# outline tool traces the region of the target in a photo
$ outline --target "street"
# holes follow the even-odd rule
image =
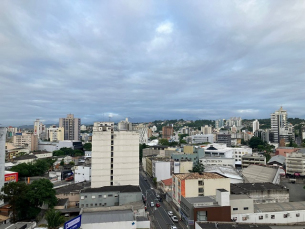
[[[186,226],[183,227],[183,223],[182,222],[174,223],[171,218],[168,214],[168,211],[173,211],[169,206],[169,205],[163,202],[160,202],[160,207],[156,208],[157,207],[152,207],[150,206],[151,202],[154,202],[154,205],[160,201],[156,198],[156,193],[154,189],[150,188],[152,187],[149,179],[148,177],[146,182],[144,179],[144,175],[140,173],[140,186],[143,194],[146,198],[146,194],[147,194],[147,198],[146,202],[147,210],[151,219],[152,222],[157,229],[165,229],[170,228],[171,225],[175,225],[178,228],[184,229]]]

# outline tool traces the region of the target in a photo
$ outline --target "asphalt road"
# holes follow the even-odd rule
[[[179,223],[175,223],[173,222],[168,214],[168,211],[172,210],[162,202],[160,202],[160,207],[158,208],[149,206],[151,202],[154,202],[154,204],[159,203],[159,202],[156,197],[156,193],[154,189],[151,188],[151,185],[149,179],[145,182],[144,177],[140,172],[140,186],[145,197],[147,193],[147,199],[146,203],[147,209],[150,215],[155,226],[155,228],[160,229],[165,229],[170,228],[171,225],[175,225],[178,228],[182,229],[185,227],[182,227]]]

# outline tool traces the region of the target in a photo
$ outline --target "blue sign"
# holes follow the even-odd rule
[[[64,229],[76,229],[81,227],[81,215],[78,216],[68,221],[64,224]]]

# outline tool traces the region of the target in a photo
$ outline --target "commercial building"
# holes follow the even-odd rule
[[[199,134],[197,135],[193,135],[191,136],[192,140],[192,144],[200,144],[208,142],[210,143],[214,143],[214,134]]]
[[[281,169],[278,167],[270,167],[254,165],[249,165],[248,167],[243,169],[242,172],[245,182],[246,183],[252,183],[269,182],[275,184],[279,184],[280,182]]]
[[[286,158],[286,172],[288,175],[305,176],[305,154],[300,151],[296,152],[293,152],[287,155]]]
[[[16,134],[13,138],[13,143],[15,147],[27,148],[30,151],[36,151],[38,148],[38,135],[34,135],[33,133],[16,133]]]
[[[247,195],[252,199],[253,199],[254,204],[260,204],[285,202],[289,202],[289,189],[281,185],[270,183],[234,183],[236,184],[231,184],[230,191],[231,189],[231,194],[241,195],[242,194]]]
[[[39,119],[36,119],[36,121],[34,121],[34,135],[37,135],[38,137],[38,139],[44,139],[45,137],[45,133],[46,129],[44,124],[41,123]]]
[[[80,140],[80,133],[81,119],[79,118],[74,118],[74,115],[72,114],[68,114],[66,118],[60,118],[59,121],[59,127],[63,127],[64,129],[64,140]]]
[[[231,134],[217,134],[216,137],[216,142],[219,143],[224,143],[228,146],[226,147],[231,147]]]
[[[172,197],[175,204],[179,205],[182,197],[187,197],[210,196],[216,196],[216,189],[225,189],[230,191],[230,179],[215,173],[205,173],[201,174],[197,173],[189,173],[187,174],[173,174],[173,182]]]
[[[92,188],[107,186],[130,185],[139,185],[139,134],[132,131],[114,131],[114,122],[95,122],[93,127],[92,146],[92,170],[91,172]]]
[[[74,169],[75,167],[74,175],[74,179],[75,183],[77,183],[87,181],[85,182],[90,181],[91,181],[91,166],[83,166],[79,165],[81,166],[75,166]]]
[[[105,206],[109,207],[112,206],[118,206],[128,204],[135,202],[142,201],[142,194],[141,190],[139,186],[125,185],[120,186],[106,186],[99,188],[90,188],[82,190],[80,194],[80,199],[79,206],[82,208],[91,208]]]
[[[201,128],[202,135],[203,133],[204,135],[207,134],[212,134],[212,127],[207,125],[203,126]]]
[[[252,129],[253,134],[256,130],[259,130],[259,122],[256,118],[255,122],[254,120],[252,124],[253,124],[253,131]]]
[[[213,157],[208,157],[200,158],[200,163],[204,166],[214,165],[221,166],[230,166],[235,167],[235,159],[233,158],[219,157],[215,157],[211,156]]]
[[[231,220],[230,194],[227,190],[223,189],[216,189],[216,198],[209,197],[207,196],[186,198],[182,197],[180,204],[180,211],[182,220],[185,224],[190,226],[187,228],[194,228],[194,222],[199,221],[230,222]]]
[[[247,154],[242,156],[242,168],[245,168],[249,166],[250,165],[266,165],[266,157],[262,155],[256,154],[258,153],[254,153],[251,155],[252,154]]]
[[[166,139],[170,139],[173,134],[173,127],[171,126],[163,126],[162,129],[162,138]]]
[[[4,127],[0,127],[0,187],[1,189],[4,185],[5,169],[5,149],[6,133],[7,129]],[[0,202],[1,206],[3,203],[3,202],[1,199]]]
[[[271,114],[271,131],[273,134],[273,141],[271,142],[280,143],[281,138],[282,139],[285,139],[285,142],[289,142],[289,138],[291,138],[293,140],[295,139],[294,130],[293,131],[293,126],[287,122],[288,116],[287,117],[287,112],[285,109],[284,111],[282,107],[278,110]]]

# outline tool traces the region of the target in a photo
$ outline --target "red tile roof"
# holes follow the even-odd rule
[[[162,182],[163,182],[165,186],[171,186],[172,184],[172,178],[168,178],[170,179],[162,180]]]

